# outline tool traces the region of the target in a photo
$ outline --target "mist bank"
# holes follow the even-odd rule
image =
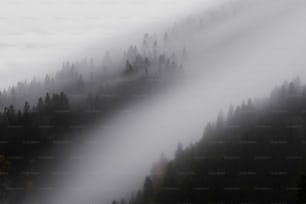
[[[101,201],[108,203],[112,200],[128,194],[133,190],[137,190],[142,183],[144,176],[148,174],[153,162],[158,160],[160,153],[164,152],[168,157],[172,157],[179,141],[185,144],[200,140],[206,123],[214,119],[221,109],[226,110],[230,104],[238,104],[250,97],[254,98],[267,96],[275,85],[299,75],[305,81],[305,62],[303,54],[306,44],[304,38],[306,31],[304,24],[306,17],[302,1],[295,1],[295,6],[288,10],[287,6],[293,4],[283,1],[279,4],[275,1],[270,1],[263,7],[257,7],[252,14],[255,20],[264,13],[273,15],[257,21],[257,29],[248,27],[255,21],[244,22],[244,18],[238,18],[229,24],[220,27],[216,33],[222,33],[218,35],[211,35],[207,40],[214,43],[205,51],[202,59],[197,59],[196,63],[190,63],[191,69],[198,70],[207,68],[206,72],[196,71],[197,76],[190,74],[188,83],[183,83],[174,87],[171,91],[166,91],[137,105],[129,107],[124,111],[114,115],[113,119],[103,124],[87,136],[92,143],[83,146],[79,149],[72,150],[68,158],[74,155],[80,155],[84,162],[76,163],[74,170],[64,166],[59,167],[70,171],[74,176],[69,180],[65,180],[60,184],[61,188],[54,194],[50,194],[46,200],[68,203],[77,203]],[[100,140],[102,134],[107,136],[108,140]],[[275,11],[275,5],[279,5],[279,10]],[[219,32],[224,29],[225,33]]]
[[[84,58],[88,59],[92,57],[101,62],[105,53],[113,48],[114,54],[120,49],[129,45],[130,42],[135,42],[146,32],[156,31],[157,28],[166,30],[169,24],[173,24],[182,13],[187,14],[195,10],[199,6],[212,7],[222,1],[215,2],[211,0],[191,1],[182,1],[173,3],[172,1],[151,1],[139,2],[132,0],[122,2],[117,0],[110,2],[106,0],[66,1],[41,1],[33,0],[29,3],[25,3],[21,1],[12,2],[4,0],[0,4],[1,15],[0,25],[3,28],[0,33],[0,85],[1,89],[11,86],[19,81],[30,80],[32,77],[43,78],[46,73],[55,72],[61,68],[62,62],[67,61],[77,61]]]

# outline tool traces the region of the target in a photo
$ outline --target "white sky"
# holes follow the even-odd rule
[[[172,21],[179,16],[185,17],[189,15],[193,9],[223,1],[224,0],[110,0],[0,0],[0,88],[6,87],[26,78],[28,79],[58,69],[63,60],[69,60],[74,59],[73,55],[81,51],[88,54],[87,50],[89,45],[94,45],[103,47],[103,43],[113,41],[126,34],[130,34],[143,27],[152,27],[162,24],[167,24],[171,25]]]

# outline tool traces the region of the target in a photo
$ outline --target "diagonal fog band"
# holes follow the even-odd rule
[[[71,152],[65,155],[66,165],[60,165],[60,169],[71,173],[68,179],[61,180],[59,190],[49,195],[44,199],[62,203],[87,203],[102,200],[108,202],[123,195],[127,196],[141,187],[144,176],[149,174],[153,162],[158,160],[161,153],[165,153],[168,157],[172,157],[178,142],[182,142],[186,145],[197,141],[201,138],[206,123],[216,117],[220,110],[226,110],[230,104],[239,104],[249,97],[262,97],[267,96],[275,85],[299,75],[304,80],[305,72],[305,59],[303,55],[306,45],[304,37],[306,33],[304,23],[306,19],[305,10],[305,3],[301,1],[264,1],[258,1],[254,7],[250,8],[233,18],[207,30],[194,41],[192,60],[185,66],[186,78],[172,87],[124,108],[109,120],[100,124],[86,136],[90,142],[86,143],[79,148],[72,148]],[[71,157],[80,156],[80,162],[76,162],[71,165]]]
[[[159,160],[161,153],[172,159],[179,142],[186,146],[197,142],[202,138],[205,126],[216,118],[221,110],[225,114],[230,105],[238,105],[250,98],[255,99],[268,97],[274,86],[298,76],[305,82],[306,63],[304,52],[306,48],[305,34],[306,4],[303,0],[244,0],[228,1],[217,2],[203,1],[180,2],[177,6],[171,1],[155,3],[150,2],[133,1],[132,7],[120,7],[119,2],[105,2],[103,10],[93,9],[91,15],[87,14],[90,3],[73,2],[75,7],[71,9],[71,18],[83,9],[86,18],[91,24],[84,27],[84,21],[70,22],[60,8],[55,17],[67,22],[58,27],[52,27],[43,31],[39,30],[29,39],[38,43],[24,46],[12,46],[12,42],[23,44],[24,39],[15,35],[8,37],[2,30],[3,39],[9,42],[0,45],[4,57],[0,62],[0,66],[7,65],[7,70],[0,67],[1,86],[12,86],[0,91],[0,106],[4,111],[0,113],[0,132],[1,136],[0,147],[0,172],[11,164],[5,161],[6,156],[14,168],[9,174],[0,174],[0,199],[6,199],[6,194],[10,203],[110,203],[114,200],[122,197],[129,198],[130,194],[142,188],[144,178],[149,175],[153,164]],[[62,40],[73,46],[66,50],[56,46],[48,50],[60,58],[61,52],[71,52],[79,62],[64,61],[62,71],[55,70],[55,64],[46,65],[44,70],[34,67],[43,61],[48,64],[45,54],[36,34],[41,33],[50,37],[52,32],[56,33],[59,27],[72,24],[77,27],[71,30],[66,26],[64,37],[46,38],[65,47]],[[106,36],[104,45],[98,40],[91,44],[101,29],[97,21],[105,15],[111,15],[110,19],[104,19],[106,24],[112,22],[113,14],[109,8],[118,9],[120,24],[113,27]],[[43,13],[46,5],[55,6],[50,1],[40,2],[42,7],[26,19],[35,21],[35,15]],[[44,80],[40,79],[11,84],[24,77],[39,76],[48,72]],[[17,64],[24,68],[34,65],[26,74],[16,71]],[[179,15],[188,17],[168,27],[167,23],[173,21]],[[7,27],[10,34],[22,31],[13,25]],[[132,23],[150,27],[140,29],[124,22]],[[77,47],[85,44],[89,46],[79,53]],[[8,2],[7,9],[16,6],[16,2]],[[92,55],[97,60],[80,58]],[[21,4],[16,12],[28,7]],[[33,59],[38,57],[37,52],[41,52],[40,59]],[[105,24],[104,30],[112,26]],[[127,21],[126,16],[134,16]],[[21,58],[19,53],[27,53]],[[136,11],[142,11],[136,15]]]

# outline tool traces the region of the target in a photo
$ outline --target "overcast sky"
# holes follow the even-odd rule
[[[224,0],[122,0],[13,0],[0,0],[0,88],[6,87],[15,83],[19,80],[28,79],[58,69],[63,60],[69,60],[73,59],[74,54],[83,51],[85,54],[89,45],[99,44],[95,47],[103,47],[104,42],[115,41],[125,34],[130,34],[142,28],[148,27],[152,27],[163,24],[169,24],[179,17],[187,17],[195,8],[209,6],[220,2]]]

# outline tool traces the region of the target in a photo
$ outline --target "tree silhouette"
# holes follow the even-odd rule
[[[303,93],[303,86],[297,81],[293,82],[286,82],[281,86],[276,88],[268,99],[254,102],[250,99],[235,108],[230,106],[227,117],[220,113],[215,123],[208,124],[200,141],[183,149],[183,145],[179,143],[173,160],[167,161],[160,169],[158,163],[154,164],[150,176],[146,177],[140,196],[132,197],[130,203],[236,203],[245,203],[249,202],[264,203],[278,202],[283,203],[304,203],[306,196],[305,173],[306,165],[302,158],[306,153],[303,143],[305,139],[306,117],[301,113],[306,107],[306,97]]]

